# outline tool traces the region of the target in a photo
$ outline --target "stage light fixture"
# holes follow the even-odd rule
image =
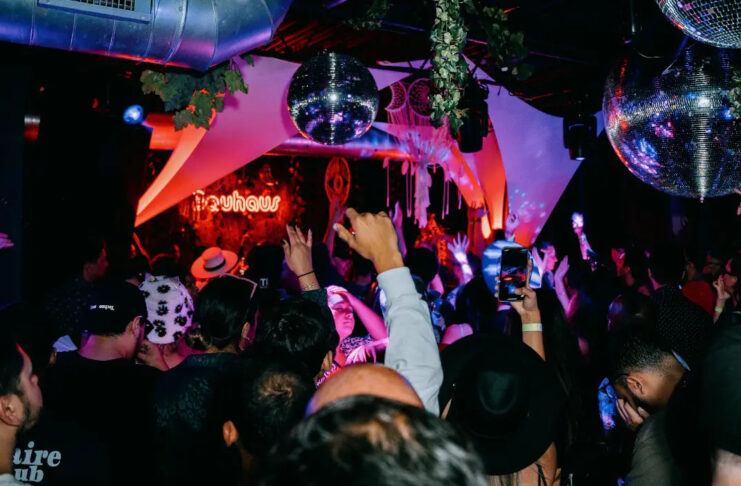
[[[144,110],[141,105],[135,104],[125,109],[123,114],[123,118],[124,122],[128,124],[133,125],[139,124],[143,122],[145,117],[144,114]]]
[[[487,136],[489,124],[488,107],[486,100],[488,96],[488,89],[473,78],[464,91],[463,95],[458,106],[463,109],[467,109],[467,116],[463,119],[463,124],[457,133],[450,134],[458,141],[460,151],[464,153],[471,153],[480,151],[483,146],[483,139]]]
[[[564,147],[569,149],[569,155],[572,160],[582,161],[586,159],[594,144],[596,137],[596,118],[592,115],[581,115],[565,117],[563,124],[563,129]]]

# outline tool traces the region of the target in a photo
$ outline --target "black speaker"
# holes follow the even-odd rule
[[[468,84],[459,103],[459,108],[466,109],[467,116],[463,119],[463,124],[457,133],[451,135],[458,141],[458,145],[461,152],[468,153],[477,152],[481,150],[483,145],[483,139],[487,136],[489,123],[487,98],[488,94],[488,90],[482,85],[472,79]]]

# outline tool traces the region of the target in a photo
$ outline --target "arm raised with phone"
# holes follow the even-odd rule
[[[386,312],[385,321],[389,334],[389,342],[386,350],[385,365],[397,371],[406,378],[422,400],[427,411],[439,415],[438,395],[443,376],[439,353],[433,331],[428,307],[416,289],[409,270],[404,266],[394,225],[386,213],[358,213],[352,208],[345,211],[351,225],[351,231],[339,224],[335,225],[338,236],[360,255],[372,261],[378,273],[378,283],[386,296]]]

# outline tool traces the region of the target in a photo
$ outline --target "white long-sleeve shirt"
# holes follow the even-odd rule
[[[416,289],[409,268],[401,267],[381,273],[378,277],[378,283],[386,296],[386,307],[385,322],[389,332],[389,341],[385,356],[385,365],[397,371],[405,378],[420,397],[427,411],[439,416],[438,393],[443,380],[443,373],[438,349],[432,327],[428,306]]]

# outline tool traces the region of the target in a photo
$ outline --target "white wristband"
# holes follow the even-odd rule
[[[543,328],[541,323],[530,323],[526,324],[522,324],[522,332],[542,332]]]

